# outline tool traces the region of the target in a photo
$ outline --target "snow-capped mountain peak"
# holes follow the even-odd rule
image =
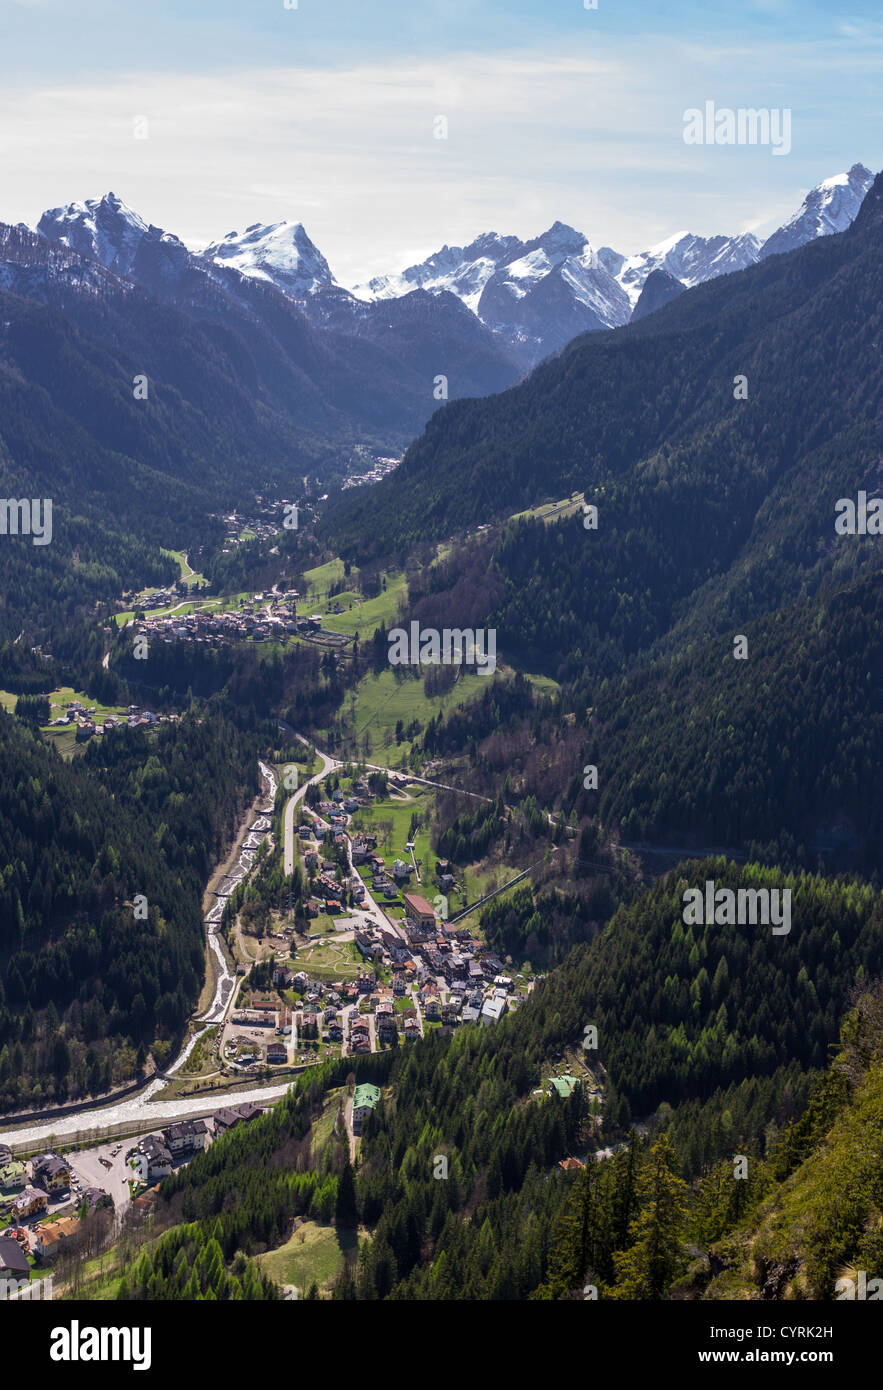
[[[826,179],[809,191],[798,213],[770,236],[761,248],[760,257],[790,251],[818,237],[844,231],[854,219],[873,180],[873,173],[858,162],[845,172]]]
[[[160,229],[148,227],[139,215],[111,191],[99,198],[76,202],[44,212],[36,228],[39,233],[101,263],[118,274],[127,275],[145,237],[150,235],[167,236]]]
[[[12,226],[0,223],[0,287],[29,298],[48,300],[60,290],[96,296],[117,292],[124,293],[131,287],[126,280],[109,271],[92,256],[85,258],[57,238],[49,239],[22,223]]]
[[[357,285],[352,291],[359,299],[378,300],[399,297],[416,289],[424,289],[432,293],[452,292],[474,312],[486,284],[499,266],[522,253],[526,246],[516,237],[489,232],[480,234],[466,247],[445,245],[422,262],[410,266],[400,273],[379,276],[362,285]]]
[[[210,244],[201,254],[203,260],[233,269],[247,277],[266,281],[290,294],[303,297],[337,284],[327,262],[312,242],[301,223],[284,220],[273,224],[253,223],[243,232],[230,231],[221,241]]]
[[[689,288],[719,275],[746,268],[774,251],[787,250],[819,236],[844,230],[852,221],[873,178],[865,167],[857,163],[848,172],[826,179],[810,192],[797,215],[763,244],[753,233],[704,237],[682,229],[629,257],[607,246],[595,250],[583,233],[558,220],[531,241],[487,231],[466,247],[448,246],[398,274],[381,275],[352,290],[362,300],[392,299],[419,288],[438,294],[446,290],[456,295],[490,327],[508,341],[529,365],[562,344],[565,334],[626,324],[652,272],[662,272],[656,284],[671,292],[670,280]]]
[[[628,324],[650,276],[656,276],[641,306],[642,317],[683,289],[750,266],[772,253],[790,251],[817,237],[844,231],[853,221],[874,178],[866,167],[856,163],[846,172],[825,179],[808,193],[799,211],[763,243],[751,233],[704,237],[683,229],[630,256],[606,246],[596,249],[582,232],[559,220],[533,239],[485,231],[464,246],[448,244],[400,272],[380,275],[350,290],[341,287],[301,222],[251,223],[241,232],[235,230],[201,250],[190,250],[176,237],[146,222],[113,193],[44,212],[37,229],[43,236],[166,298],[211,296],[220,291],[235,297],[266,293],[242,281],[261,282],[301,301],[299,308],[315,322],[327,323],[341,315],[348,325],[369,312],[366,303],[403,300],[421,290],[424,297],[455,295],[526,369],[580,334]],[[69,273],[66,260],[55,261]],[[28,257],[27,245],[16,255]]]
[[[662,270],[685,286],[690,287],[722,274],[741,269],[756,262],[761,244],[753,234],[748,233],[733,237],[719,236],[706,238],[681,230],[639,254],[626,258],[617,275],[617,280],[629,296],[632,305],[636,304],[647,278],[655,270]]]
[[[540,247],[552,258],[580,254],[587,242],[587,237],[567,224],[556,221],[533,242],[527,243],[528,247]]]

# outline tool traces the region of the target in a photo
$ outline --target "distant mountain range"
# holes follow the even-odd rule
[[[0,223],[0,463],[13,489],[39,496],[48,486],[59,505],[101,508],[109,484],[115,494],[114,522],[133,532],[171,506],[179,517],[195,518],[254,491],[254,480],[271,485],[309,473],[335,483],[345,476],[353,443],[369,443],[388,451],[412,442],[445,400],[492,396],[516,384],[530,366],[584,334],[654,315],[687,287],[771,260],[774,252],[819,239],[850,224],[868,187],[869,171],[858,166],[812,190],[799,214],[762,244],[752,236],[705,238],[682,234],[628,259],[607,247],[595,251],[581,234],[557,222],[533,242],[489,233],[465,248],[446,248],[400,276],[372,282],[370,299],[342,287],[300,224],[251,225],[196,252],[171,232],[147,223],[114,193],[44,212],[36,230]],[[150,379],[150,410],[133,401],[133,379],[141,372]],[[456,493],[463,504],[471,489],[466,480]]]
[[[464,248],[446,246],[425,261],[396,275],[378,277],[353,292],[375,300],[395,297],[415,288],[454,293],[511,346],[524,363],[531,366],[580,332],[621,326],[630,320],[649,275],[659,269],[687,288],[756,263],[771,254],[792,250],[814,238],[845,229],[854,218],[874,176],[858,163],[846,173],[827,179],[812,190],[795,216],[763,242],[751,233],[705,238],[683,230],[640,253],[627,257],[606,246],[596,251],[584,235],[559,222],[530,243],[488,232]]]
[[[292,434],[313,437],[305,452],[313,455],[356,438],[401,448],[418,432],[442,399],[490,394],[514,383],[522,372],[506,346],[451,293],[438,296],[415,290],[395,304],[365,304],[335,285],[327,265],[300,228],[250,230],[235,245],[232,237],[196,256],[176,235],[146,222],[111,191],[101,198],[45,211],[36,230],[0,225],[0,287],[63,310],[77,322],[84,305],[102,295],[113,302],[137,289],[188,318],[225,355],[226,365],[259,414],[278,421],[277,437],[290,453]],[[436,394],[433,385],[441,374],[447,379],[447,396]]]
[[[662,617],[638,619],[638,608],[661,604],[672,574],[705,587],[688,640],[705,635],[711,622],[745,621],[772,606],[783,585],[789,600],[814,589],[827,566],[854,566],[875,556],[871,549],[835,545],[833,501],[870,489],[880,476],[881,442],[879,418],[883,174],[878,176],[853,223],[837,236],[822,236],[784,255],[767,255],[741,272],[681,291],[658,270],[645,284],[658,298],[656,310],[616,331],[584,334],[511,390],[494,398],[454,403],[436,413],[397,471],[360,499],[344,493],[330,503],[323,522],[330,540],[355,561],[398,553],[406,540],[446,540],[474,526],[579,492],[603,499],[604,531],[619,539],[575,549],[585,560],[586,574],[556,574],[555,538],[510,581],[501,629],[534,634],[530,660],[555,647],[562,658],[593,640],[583,635],[620,593],[627,573],[635,587],[621,624],[633,644],[681,619],[682,590]],[[566,596],[579,610],[579,620],[563,632],[561,612]],[[744,401],[733,394],[741,374],[750,386]],[[687,534],[689,559],[678,554]],[[522,551],[512,545],[512,569]]]
[[[243,282],[254,282],[283,293],[314,326],[350,333],[394,351],[403,337],[433,375],[448,374],[451,397],[497,390],[581,333],[622,326],[633,317],[648,278],[658,270],[682,287],[691,287],[849,226],[873,180],[870,170],[857,163],[847,172],[827,179],[811,190],[798,213],[763,242],[752,234],[704,237],[682,230],[642,252],[627,257],[609,247],[594,248],[584,234],[558,221],[532,241],[488,231],[464,247],[445,246],[421,263],[347,290],[337,282],[329,265],[300,222],[256,223],[196,251],[165,230],[147,224],[113,194],[44,212],[37,231],[165,298],[195,293],[201,274],[239,299],[248,298]],[[448,335],[459,350],[465,337],[472,347],[465,365],[451,375],[439,361],[439,348]],[[638,314],[643,317],[659,288],[659,280]],[[468,309],[473,327],[458,310]]]
[[[5,497],[51,498],[56,512],[50,557],[32,546],[0,546],[0,646],[28,629],[31,643],[46,639],[56,657],[98,597],[167,580],[168,561],[156,547],[203,545],[218,513],[251,506],[258,490],[296,497],[307,476],[330,489],[347,478],[356,444],[387,455],[404,449],[445,399],[486,396],[514,384],[523,372],[505,344],[452,294],[409,293],[393,303],[364,303],[333,284],[305,299],[296,296],[305,279],[294,271],[285,290],[266,277],[241,274],[228,245],[215,258],[195,255],[177,236],[147,223],[112,192],[99,199],[48,211],[36,230],[0,223],[0,478]]]

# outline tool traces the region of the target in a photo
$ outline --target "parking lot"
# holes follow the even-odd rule
[[[72,1188],[72,1198],[76,1201],[89,1186],[103,1188],[112,1198],[119,1215],[129,1203],[130,1197],[127,1180],[131,1173],[126,1164],[126,1154],[145,1137],[141,1135],[123,1139],[117,1139],[97,1147],[68,1152],[66,1156],[72,1167],[79,1188]]]

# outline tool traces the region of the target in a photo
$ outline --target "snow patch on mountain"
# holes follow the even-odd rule
[[[301,297],[312,295],[337,285],[328,263],[310,239],[302,224],[285,220],[272,224],[253,223],[242,233],[231,231],[221,241],[212,243],[201,252],[201,259],[211,264],[228,267],[247,277],[265,281],[290,294]]]

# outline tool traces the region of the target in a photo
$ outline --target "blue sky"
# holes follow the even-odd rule
[[[193,241],[206,241],[256,221],[301,220],[344,284],[408,264],[445,243],[460,243],[487,229],[533,236],[557,219],[576,225],[596,244],[633,252],[684,228],[702,233],[770,230],[796,209],[808,187],[860,160],[876,170],[882,165],[880,103],[883,21],[879,3],[822,4],[814,0],[667,0],[599,0],[595,11],[574,0],[300,0],[295,10],[276,0],[136,4],[123,0],[0,0],[0,220],[35,222],[43,208],[113,189],[146,218]],[[683,112],[708,100],[720,107],[790,107],[793,150],[782,159],[763,148],[689,147],[683,143]],[[448,118],[447,140],[432,136],[438,115]],[[147,139],[133,138],[137,117],[146,117]]]

